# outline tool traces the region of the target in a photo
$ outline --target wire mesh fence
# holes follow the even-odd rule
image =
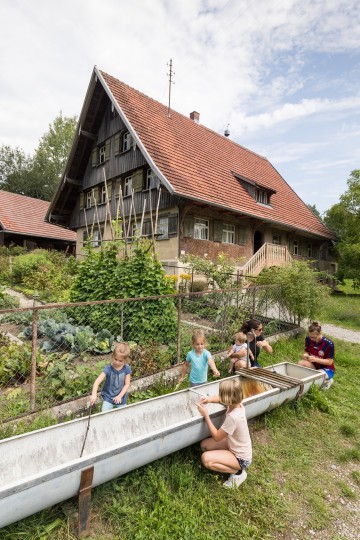
[[[111,351],[116,341],[127,341],[131,349],[130,363],[134,377],[149,375],[170,367],[184,360],[187,352],[191,349],[191,336],[195,329],[202,328],[208,341],[207,347],[214,355],[228,348],[234,335],[240,328],[244,320],[255,317],[262,322],[266,337],[294,327],[284,307],[279,286],[265,286],[178,294],[163,296],[112,300],[72,304],[53,304],[0,311],[0,420],[3,422],[28,412],[42,410],[71,399],[90,394],[94,379],[109,361]]]

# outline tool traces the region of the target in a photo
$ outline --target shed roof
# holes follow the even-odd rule
[[[49,202],[13,193],[0,190],[0,227],[3,231],[30,236],[34,236],[72,242],[76,242],[76,233],[56,225],[50,224],[44,221],[45,215],[49,207]]]

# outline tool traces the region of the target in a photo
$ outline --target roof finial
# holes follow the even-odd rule
[[[169,73],[166,74],[169,76],[169,90],[168,109],[168,116],[170,119],[171,114],[170,113],[171,93],[171,85],[174,84],[175,84],[172,80],[172,76],[176,74],[172,70],[172,59],[170,59],[170,63],[166,65],[170,66],[169,67]]]
[[[228,122],[226,130],[224,131],[224,135],[225,137],[229,137],[230,135],[230,133],[229,128],[228,130],[230,124]]]

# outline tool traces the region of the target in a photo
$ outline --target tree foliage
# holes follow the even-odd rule
[[[356,287],[360,287],[360,169],[352,171],[347,182],[348,189],[341,195],[339,203],[335,204],[325,213],[324,220],[326,224],[336,235],[338,239],[336,246],[336,250],[339,257],[339,267],[338,276],[340,280],[347,279],[352,279]]]
[[[307,206],[312,213],[319,219],[322,220],[322,219],[321,215],[319,211],[316,207],[316,205],[307,204]]]
[[[129,298],[136,298],[150,296],[162,296],[175,293],[174,281],[167,279],[161,264],[152,252],[149,242],[143,239],[135,239],[130,255],[125,257],[122,242],[118,241],[106,244],[96,251],[89,242],[87,246],[85,259],[80,263],[77,274],[71,289],[70,298],[72,302]],[[97,305],[86,307],[81,311],[81,317],[86,316],[88,323],[95,328],[105,328],[116,334],[120,334],[122,339],[132,341],[168,343],[175,339],[177,324],[177,313],[173,298],[159,298],[161,299]],[[75,309],[73,315],[77,317]]]
[[[225,253],[219,253],[215,261],[213,261],[206,257],[202,257],[190,254],[184,256],[180,259],[186,264],[189,265],[189,271],[193,271],[205,275],[210,286],[216,286],[222,289],[226,288],[232,280],[235,268],[235,263],[231,260],[228,257]]]
[[[264,269],[258,277],[257,284],[261,285],[268,284],[279,284],[281,287],[281,293],[282,307],[293,321],[299,323],[304,319],[310,320],[316,318],[319,313],[324,300],[330,294],[330,289],[319,281],[322,274],[313,270],[306,261],[294,261],[290,266],[282,267],[273,267]]]
[[[71,117],[64,117],[61,111],[40,140],[38,147],[35,151],[33,156],[28,155],[19,147],[13,148],[8,145],[1,145],[0,150],[0,189],[11,192],[48,201],[52,199],[59,182],[60,177],[65,166],[74,134],[77,120],[75,116]]]

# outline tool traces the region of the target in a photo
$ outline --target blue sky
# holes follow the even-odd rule
[[[172,108],[186,115],[196,109],[200,114],[200,123],[222,134],[228,125],[233,140],[268,158],[288,183],[306,203],[315,204],[321,213],[335,204],[346,188],[346,181],[352,170],[360,167],[360,2],[353,0],[141,0],[31,0],[0,0],[0,144],[18,146],[31,154],[60,110],[67,116],[79,114],[94,65],[163,103],[168,101],[167,63],[172,57],[175,83],[172,88]]]

